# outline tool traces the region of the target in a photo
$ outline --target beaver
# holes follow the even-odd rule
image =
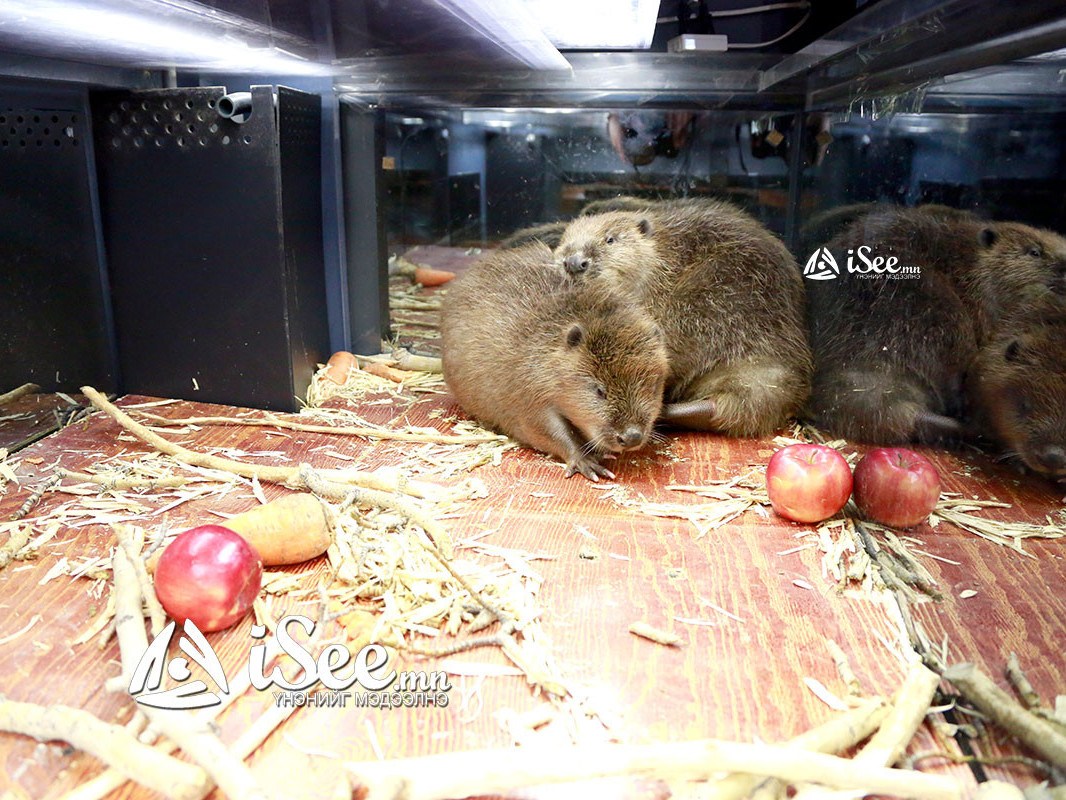
[[[481,422],[535,448],[565,460],[568,477],[578,472],[593,481],[614,475],[599,462],[621,451],[639,448],[647,441],[661,408],[668,361],[662,333],[650,315],[605,285],[571,282],[554,267],[552,249],[536,241],[528,246],[489,254],[454,281],[442,304],[442,356],[445,381],[462,407]]]
[[[562,233],[568,223],[563,221],[538,224],[539,225],[517,230],[499,244],[499,249],[515,249],[536,242],[540,242],[554,249],[560,241]]]
[[[961,422],[967,402],[964,387],[968,368],[1006,314],[1016,313],[1041,297],[1056,294],[1061,280],[1063,241],[1057,235],[1016,223],[986,223],[972,213],[936,206],[909,209],[882,207],[858,219],[826,245],[838,265],[839,279],[814,279],[807,281],[811,342],[816,369],[808,412],[817,424],[850,438],[892,445],[911,441],[952,443],[971,434]],[[860,258],[898,258],[901,267],[918,269],[909,273],[853,272],[849,265]]]
[[[1008,456],[1017,457],[1028,469],[1066,481],[1066,302],[1057,297],[1046,297],[1036,303],[1016,310],[1003,319],[996,333],[979,352],[967,386],[968,394],[972,399],[973,416],[981,431],[990,435]]]
[[[559,273],[568,273],[578,282],[607,284],[646,308],[664,331],[669,360],[663,420],[687,427],[715,430],[738,436],[764,435],[780,427],[805,402],[809,389],[811,363],[804,318],[804,291],[796,263],[784,245],[754,219],[728,203],[701,199],[697,202],[662,203],[642,212],[620,211],[579,217],[569,224],[555,253]]]

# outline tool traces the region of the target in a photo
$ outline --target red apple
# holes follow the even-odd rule
[[[858,464],[854,473],[854,500],[860,511],[870,520],[893,527],[911,527],[924,522],[937,503],[940,495],[940,479],[937,471],[930,461],[920,454],[904,448],[880,448],[869,452]]]
[[[165,548],[155,569],[155,587],[157,596],[164,609],[181,627],[188,617],[203,632],[221,630],[235,623],[246,614],[257,596],[261,585],[262,563],[258,553],[237,533],[218,525],[204,525],[181,533]]]
[[[852,475],[848,462],[834,449],[825,445],[805,444],[794,444],[781,449],[772,456],[767,468],[767,491],[773,509],[784,518],[799,522],[819,522],[836,514],[847,502],[852,490]]]

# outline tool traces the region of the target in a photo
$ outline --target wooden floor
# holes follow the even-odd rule
[[[621,740],[634,743],[716,737],[741,741],[786,739],[835,714],[803,684],[808,676],[844,695],[824,640],[832,638],[845,649],[866,693],[891,694],[904,671],[888,642],[899,637],[898,627],[888,609],[854,593],[841,594],[823,572],[817,549],[794,551],[804,527],[755,510],[700,539],[689,522],[636,515],[606,497],[603,489],[579,478],[565,479],[560,465],[535,452],[506,452],[501,465],[475,470],[490,492],[449,521],[454,539],[493,530],[483,541],[545,554],[534,566],[544,579],[539,596],[543,624],[561,675],[584,690]],[[912,609],[934,641],[947,637],[952,661],[974,660],[998,678],[1011,651],[1017,652],[1037,691],[1050,701],[1066,690],[1066,540],[1025,542],[1027,556],[943,524],[914,530],[926,551],[947,560],[923,559],[947,597]],[[62,577],[40,583],[58,560],[106,556],[114,540],[108,527],[71,525],[33,561],[14,562],[0,573],[0,689],[10,699],[82,707],[107,720],[126,722],[132,710],[128,698],[106,693],[103,682],[118,673],[118,645],[73,644],[107,599],[90,595],[91,580]],[[509,744],[493,712],[531,709],[540,703],[521,677],[457,678],[447,709],[301,709],[251,759],[256,771],[289,797],[334,798],[343,760],[373,759],[375,742],[386,759]],[[618,459],[617,482],[652,501],[693,501],[664,487],[726,479],[766,463],[774,448],[770,440],[733,440],[709,434],[671,433],[667,445]],[[0,521],[6,520],[56,465],[82,470],[108,456],[148,451],[100,414],[21,449],[15,456],[21,484],[0,497]],[[351,463],[328,455],[321,447],[359,458],[366,469],[395,462],[410,444],[364,442],[318,434],[273,435],[264,429],[207,427],[182,437],[185,447],[281,451],[268,463],[344,467]],[[991,513],[1005,519],[1062,523],[1062,489],[975,457],[929,451],[948,491],[1011,503],[1011,508]],[[0,797],[58,798],[100,770],[99,762],[56,743],[41,745],[19,736],[0,734]],[[143,526],[183,528],[258,505],[250,487],[210,501],[193,501],[156,514],[174,498],[162,492],[145,493],[130,518]],[[524,792],[521,797],[668,797],[667,787],[651,782],[606,781],[578,787]],[[449,396],[432,396],[407,407],[377,405],[364,409],[369,418],[441,427],[434,410],[459,411]],[[247,663],[249,619],[234,628],[207,636],[228,670]],[[273,700],[268,694],[251,694],[223,718],[222,737],[230,739]],[[682,635],[684,647],[668,648],[637,638],[626,630],[636,619]],[[157,410],[168,417],[236,413],[234,409],[183,401]],[[308,575],[309,586],[328,573],[324,558],[289,570]],[[73,499],[50,491],[30,519]],[[472,661],[508,664],[498,651],[478,651],[462,656]],[[943,748],[927,730],[916,739],[911,751]],[[973,787],[970,769],[930,765]],[[1007,743],[986,740],[974,744],[982,753],[1012,751]],[[1022,768],[988,771],[1030,783],[1036,777]],[[140,798],[154,796],[128,784],[113,797]],[[433,662],[411,658],[406,669],[433,669]],[[263,486],[269,498],[286,492],[279,487]],[[152,398],[126,397],[120,404],[136,404]]]

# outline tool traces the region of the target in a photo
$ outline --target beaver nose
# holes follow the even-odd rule
[[[1052,444],[1043,446],[1034,453],[1034,458],[1039,465],[1050,472],[1056,473],[1066,470],[1066,450],[1061,446]]]
[[[635,447],[641,443],[643,439],[643,432],[641,428],[635,426],[631,426],[618,435],[617,439],[620,445],[625,448]]]
[[[568,273],[574,274],[586,271],[590,265],[589,259],[584,257],[580,254],[572,254],[565,259],[565,268]]]

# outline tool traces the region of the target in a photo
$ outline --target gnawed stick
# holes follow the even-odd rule
[[[99,474],[75,472],[64,468],[57,468],[56,473],[63,479],[67,479],[80,483],[94,483],[102,486],[104,490],[123,490],[144,488],[151,490],[161,488],[174,488],[183,486],[192,481],[201,480],[193,477],[188,478],[176,476],[172,477],[146,478],[137,478],[110,476]]]
[[[398,366],[403,369],[433,373],[442,373],[442,359],[438,357],[417,355],[409,352],[408,350],[402,348],[393,351],[392,356]]]
[[[497,434],[471,434],[467,435],[435,434],[399,431],[382,428],[321,425],[288,421],[267,413],[263,418],[208,417],[170,418],[139,411],[140,415],[162,425],[257,426],[345,436],[356,436],[390,440],[429,443],[452,444],[476,444],[499,441],[506,441],[508,437]]]
[[[64,795],[57,800],[101,800],[128,782],[126,776],[114,769],[108,769]],[[202,710],[195,717],[196,723],[206,727],[242,696],[251,685],[250,672],[246,669],[229,681],[229,693],[221,695],[221,702],[217,705]],[[265,725],[260,718],[234,742],[231,749],[238,758],[247,758],[259,745],[252,746],[256,740],[260,745],[269,734],[271,730],[264,730]],[[264,663],[268,668],[282,651],[275,637],[271,637],[266,643]],[[167,755],[179,749],[172,741],[164,740],[153,748]],[[276,721],[275,726],[284,720],[272,712],[264,712],[263,718],[269,713]],[[295,706],[281,710],[287,711],[285,718],[290,715]],[[302,669],[296,678],[303,674]]]
[[[270,466],[246,463],[189,450],[165,439],[134,420],[110,402],[91,386],[82,386],[81,391],[94,405],[139,439],[160,451],[190,465],[225,471],[245,477],[286,485],[292,488],[302,488],[297,468]],[[384,492],[400,491],[419,497],[438,496],[440,487],[415,481],[399,480],[395,478],[366,472],[337,470],[324,470],[320,473],[329,480],[338,484],[357,486]]]
[[[57,740],[68,742],[76,748],[92,755],[123,774],[127,778],[169,797],[181,800],[197,800],[205,796],[211,787],[207,774],[198,766],[181,761],[141,743],[123,726],[108,724],[83,710],[62,706],[44,706],[7,700],[0,696],[0,730],[31,736],[41,742]]]
[[[1028,710],[1033,711],[1041,707],[1042,703],[1039,695],[1034,689],[1021,667],[1016,653],[1012,651],[1007,662],[1006,671],[1006,676],[1017,691],[1024,705]]]
[[[992,679],[971,663],[954,664],[943,671],[943,677],[957,687],[966,699],[1001,726],[1040,754],[1059,769],[1066,769],[1066,736],[1058,731],[1053,725],[1028,711],[995,684]]]
[[[918,800],[962,800],[962,789],[951,777],[856,764],[847,759],[788,747],[706,740],[647,745],[595,745],[560,748],[526,747],[452,753],[422,758],[377,762],[348,763],[346,767],[356,781],[368,788],[367,800],[440,800],[505,793],[528,786],[622,775],[644,776],[666,780],[705,780],[720,772],[741,772],[779,778],[791,783],[808,782]]]
[[[27,383],[0,395],[0,405],[3,405],[27,394],[38,392],[41,388],[33,383]]]
[[[61,477],[53,475],[48,478],[40,482],[20,508],[11,515],[10,520],[19,520],[25,517],[38,504],[45,493],[59,483]]]
[[[833,639],[827,639],[826,645],[835,665],[839,676],[845,685],[849,696],[861,696],[861,686],[850,664],[848,657],[840,646]]]
[[[911,667],[896,697],[891,710],[870,740],[851,760],[857,764],[865,764],[875,767],[888,767],[896,763],[906,749],[926,715],[941,677],[920,663],[915,663]],[[794,796],[799,800],[814,800],[828,797],[828,793],[818,787],[805,787]]]
[[[232,800],[266,800],[268,795],[241,760],[228,750],[211,730],[180,711],[171,711],[144,706],[142,710],[149,719],[153,727],[180,747],[190,759],[204,768],[219,787]],[[120,647],[123,679],[129,684],[138,663],[148,646],[142,611],[142,595],[135,569],[122,547],[117,547],[112,558],[115,605],[115,631]]]
[[[158,598],[151,578],[140,555],[144,540],[144,535],[142,530],[119,524],[115,529],[118,545],[125,551],[128,561],[133,568],[140,587],[144,604],[148,609],[151,628],[153,637],[158,635],[166,625],[167,615]]]
[[[837,753],[854,746],[877,730],[891,709],[881,698],[874,698],[788,741],[786,746],[823,753]],[[761,776],[746,774],[735,774],[708,784],[701,794],[702,800],[739,800],[751,794],[766,779]]]

